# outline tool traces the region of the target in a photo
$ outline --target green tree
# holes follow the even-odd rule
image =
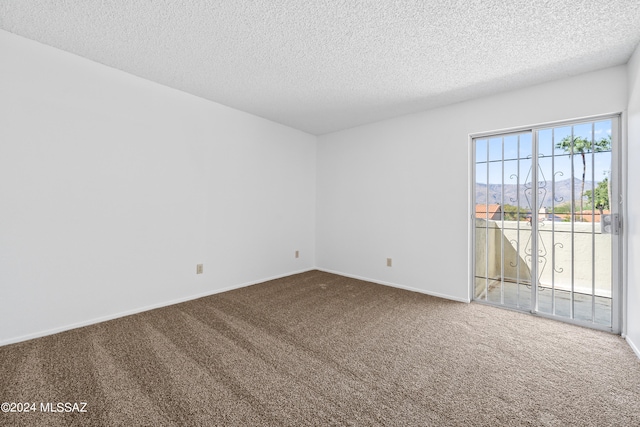
[[[516,206],[505,204],[502,208],[503,214],[505,220],[514,221],[524,220],[526,217],[526,213],[527,212]]]
[[[594,191],[590,190],[585,191],[585,195],[589,204],[594,208],[599,209],[601,216],[604,210],[610,209],[609,198],[609,187],[608,178],[606,178],[598,184]]]
[[[584,188],[585,184],[586,166],[586,154],[592,152],[598,152],[609,151],[611,148],[611,136],[609,135],[597,141],[594,141],[580,137],[574,137],[568,136],[564,138],[556,144],[556,148],[561,149],[572,155],[580,153],[583,165],[582,178],[582,183],[580,197],[580,214],[583,210]]]
[[[567,202],[562,204],[554,206],[554,213],[565,214],[570,213],[571,211],[571,202]]]

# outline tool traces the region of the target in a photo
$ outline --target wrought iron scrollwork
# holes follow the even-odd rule
[[[538,197],[535,208],[533,205],[532,194],[534,187],[532,180],[532,174],[533,166],[529,168],[525,181],[524,188],[525,186],[524,194],[531,215],[529,225],[531,226],[533,222],[533,215],[538,215],[538,227],[535,233],[538,242],[537,249],[537,259],[538,265],[537,283],[539,283],[548,262],[548,251],[540,232],[540,228],[544,227],[547,220],[546,210],[544,215],[540,217],[540,212],[543,208],[548,192],[547,188],[548,184],[542,168],[538,164],[538,175],[536,188]],[[532,237],[534,233],[532,231],[525,246],[525,262],[531,265],[533,261]],[[561,273],[564,269],[553,266],[556,272]],[[560,171],[554,174],[554,180],[557,175],[561,176],[564,174]],[[562,243],[558,243],[553,246],[562,248]],[[554,199],[557,203],[563,199],[558,200],[554,194]],[[538,290],[543,291],[544,287]]]
[[[557,203],[561,203],[564,201],[564,197],[556,197],[554,194],[554,201]],[[554,173],[554,179],[555,181],[555,176],[564,176],[564,174],[562,171],[558,171]]]
[[[560,267],[556,268],[554,265],[554,271],[558,273],[562,273],[564,270],[564,269]],[[564,248],[564,246],[563,244],[559,242],[554,244],[554,248],[557,247],[562,248],[560,249]]]

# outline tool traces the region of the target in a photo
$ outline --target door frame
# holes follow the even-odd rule
[[[627,189],[626,178],[627,165],[623,161],[625,157],[621,155],[626,151],[626,128],[623,124],[624,114],[619,112],[596,115],[516,127],[473,133],[468,135],[469,174],[468,215],[468,241],[469,245],[468,262],[468,275],[469,279],[468,294],[468,300],[473,303],[478,303],[515,311],[529,313],[533,315],[623,335],[626,331],[626,320],[625,299],[627,286],[625,270],[626,256],[626,233],[624,225],[626,193]],[[509,134],[531,132],[533,149],[537,150],[537,131],[550,128],[565,126],[572,126],[581,123],[599,121],[612,119],[612,149],[611,154],[612,162],[611,171],[612,191],[618,204],[610,208],[612,214],[617,214],[619,219],[619,234],[612,234],[612,321],[610,327],[588,322],[548,314],[537,311],[537,301],[533,298],[530,310],[524,310],[487,301],[475,300],[475,234],[475,197],[476,161],[474,139],[496,137]],[[536,172],[532,178],[532,182],[536,182],[537,168],[532,169]],[[535,292],[532,285],[532,297]]]

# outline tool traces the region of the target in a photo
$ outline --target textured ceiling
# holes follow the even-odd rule
[[[640,39],[640,0],[575,1],[533,0],[437,0],[433,1],[335,0],[309,1],[289,0],[136,0],[1,0],[0,5],[0,28],[130,73],[178,89],[315,134],[321,134],[403,114],[607,67],[626,63]]]

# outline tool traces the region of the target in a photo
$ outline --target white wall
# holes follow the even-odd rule
[[[0,30],[0,345],[217,291],[317,267],[327,270],[461,300],[468,300],[468,134],[629,109],[629,165],[640,162],[640,55],[637,50],[629,69],[630,98],[627,105],[627,69],[623,66],[364,126],[319,137],[315,137],[236,110],[176,91],[28,40]],[[640,303],[640,267],[632,263],[640,256],[640,200],[635,187],[640,171],[630,167],[627,230],[629,238],[628,338],[633,347],[640,343],[640,316],[635,309]],[[195,263],[205,264],[205,275],[195,275]],[[385,258],[393,257],[394,267],[385,267]],[[294,250],[301,250],[301,259],[293,259]]]
[[[311,135],[162,86],[25,39],[0,30],[0,286],[0,345],[191,297],[312,268],[315,260],[315,136]],[[196,263],[204,263],[204,275],[195,275]],[[294,259],[294,250],[300,250],[300,259]]]
[[[469,198],[469,134],[474,133],[626,110],[627,104],[626,66],[620,66],[528,88],[466,102],[322,136],[318,139],[317,212],[317,266],[322,269],[460,300],[469,300],[468,204]],[[393,258],[393,268],[385,267],[387,257]]]
[[[628,137],[627,157],[628,173],[628,186],[627,213],[625,223],[625,231],[627,235],[628,249],[627,279],[628,283],[627,296],[627,325],[626,338],[640,358],[640,225],[640,189],[638,183],[640,183],[640,132],[640,44],[629,62],[628,70],[629,100],[627,113],[628,123],[627,133]]]

